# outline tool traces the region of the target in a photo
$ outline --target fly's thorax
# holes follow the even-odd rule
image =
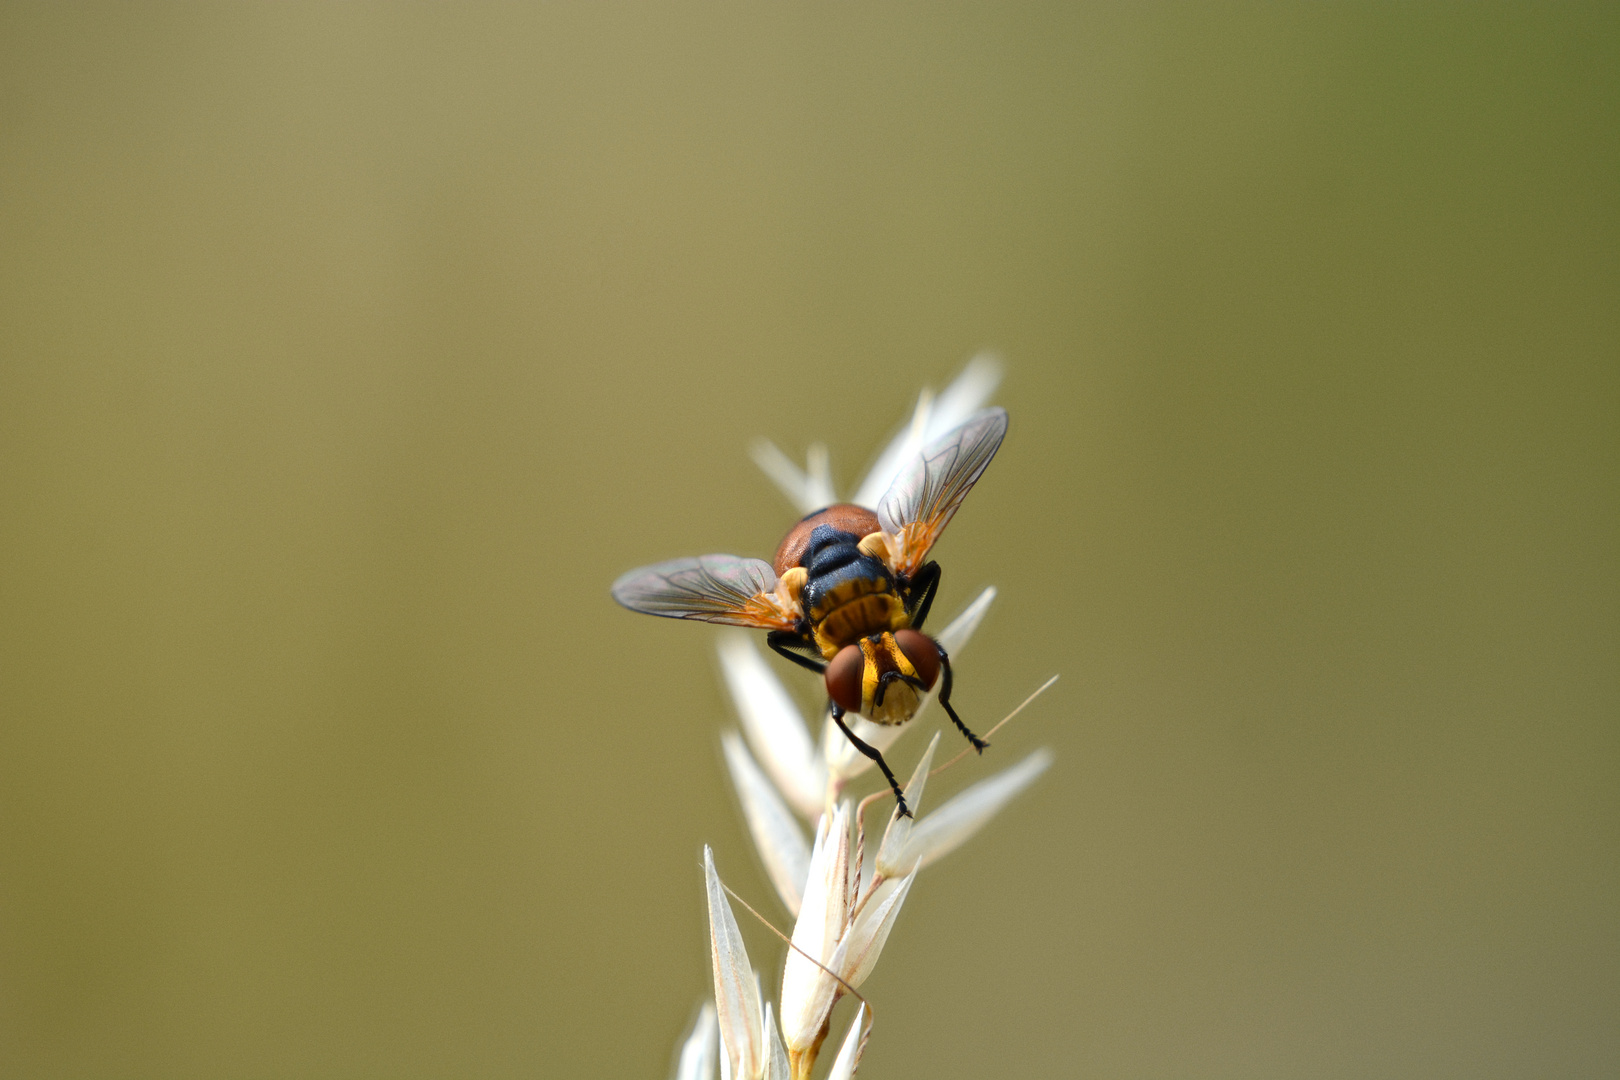
[[[833,588],[854,576],[888,583],[892,580],[889,570],[882,561],[861,550],[859,536],[822,523],[811,531],[798,563],[808,574],[806,604],[817,605],[820,591]]]
[[[850,504],[837,504],[808,515],[795,524],[779,545],[773,561],[773,568],[779,577],[795,566],[808,566],[811,560],[813,544],[824,542],[826,538],[847,536],[852,543],[877,532],[880,527],[876,514],[870,509]]]

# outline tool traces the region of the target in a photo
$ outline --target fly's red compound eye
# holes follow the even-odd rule
[[[840,650],[826,668],[824,677],[829,698],[848,712],[859,713],[862,706],[862,695],[865,660],[860,648],[855,645],[848,645]]]
[[[931,639],[919,631],[907,628],[895,632],[894,636],[897,645],[916,671],[926,689],[932,689],[939,675],[940,665],[938,648]]]

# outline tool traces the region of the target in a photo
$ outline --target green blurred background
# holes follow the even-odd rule
[[[795,454],[825,438],[846,491],[927,383],[939,387],[980,347],[1006,356],[1010,440],[940,547],[947,614],[989,582],[1002,594],[958,676],[966,716],[993,720],[1053,671],[1064,679],[947,788],[1050,744],[1057,766],[980,839],[922,878],[868,990],[880,1012],[864,1076],[1613,1076],[1620,1065],[1620,27],[1615,6],[738,6],[5,6],[0,21],[0,1073],[33,1077],[661,1076],[709,977],[698,852],[705,841],[742,894],[769,901],[724,780],[712,631],[623,613],[606,585],[631,565],[705,550],[768,554],[794,515],[744,453],[764,433]],[[746,926],[773,997],[781,948]]]

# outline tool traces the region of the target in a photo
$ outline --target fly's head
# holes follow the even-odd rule
[[[920,707],[923,697],[936,683],[940,670],[939,649],[931,639],[915,629],[904,628],[896,631],[871,635],[842,648],[828,664],[825,674],[826,687],[830,699],[848,713],[856,713],[875,723],[893,725],[907,722]]]

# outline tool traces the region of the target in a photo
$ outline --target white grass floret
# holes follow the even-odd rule
[[[749,742],[760,763],[796,810],[809,819],[822,812],[826,780],[826,767],[822,756],[817,750],[800,711],[785,686],[769,666],[752,637],[741,631],[722,632],[718,646],[722,672]]]
[[[1043,748],[1033,752],[1017,764],[963,790],[932,813],[921,818],[911,828],[909,837],[894,849],[886,842],[880,850],[876,872],[886,877],[903,876],[936,861],[957,848],[981,828],[1013,798],[1024,790],[1050,766],[1054,755]]]
[[[991,586],[986,588],[944,628],[935,635],[937,641],[953,656],[966,645],[980,625],[997,595],[995,587]]]
[[[716,1010],[721,1037],[724,1042],[731,1075],[739,1080],[754,1080],[760,1075],[764,1057],[762,1041],[762,1013],[758,980],[749,961],[738,927],[714,867],[711,848],[704,846],[704,864],[710,927]]]
[[[705,1001],[702,1006],[692,1029],[682,1046],[675,1074],[675,1080],[713,1080],[716,1067],[718,1032],[715,1008],[712,1002]]]
[[[842,801],[832,813],[824,817],[818,828],[800,910],[791,939],[795,947],[785,959],[780,999],[783,1034],[789,1053],[795,1056],[814,1049],[821,1027],[839,989],[834,979],[813,961],[828,966],[847,923],[849,901],[850,805]]]
[[[767,1052],[761,1080],[791,1080],[789,1060],[770,1003],[766,1002],[764,1007],[763,1032]]]
[[[866,1009],[864,1004],[858,1008],[826,1080],[851,1080],[859,1063],[865,1042],[864,1028]]]
[[[899,817],[897,806],[890,817],[877,858],[877,872],[890,877],[903,877],[910,869],[897,873],[887,873],[884,868],[898,866],[916,824],[915,817]],[[904,789],[907,803],[914,815],[920,812],[924,793],[934,757],[942,732],[936,732],[914,770]]]
[[[915,878],[915,873],[896,880],[887,880],[878,884],[861,908],[854,924],[840,943],[835,970],[853,987],[859,988],[870,974],[880,955]]]
[[[834,503],[836,498],[830,476],[830,457],[825,444],[812,444],[807,451],[807,469],[802,470],[770,440],[761,438],[751,446],[751,455],[754,461],[778,487],[800,513],[808,514]]]
[[[788,911],[797,917],[810,862],[810,846],[791,810],[754,760],[740,737],[733,732],[723,732],[721,738],[726,761],[752,838],[769,878]]]

